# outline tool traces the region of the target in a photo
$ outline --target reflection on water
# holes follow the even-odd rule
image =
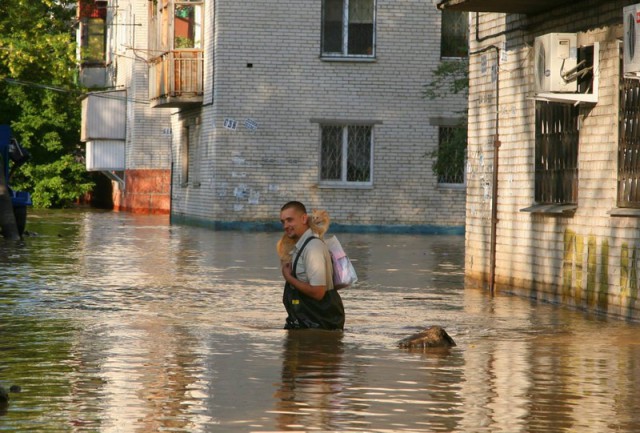
[[[362,283],[341,292],[348,315],[345,332],[282,330],[285,314],[281,301],[282,283],[274,247],[280,233],[218,232],[193,227],[169,226],[167,218],[82,210],[33,212],[27,227],[38,234],[19,243],[0,241],[0,385],[22,385],[0,417],[0,431],[67,432],[222,432],[318,430],[341,431],[508,432],[630,432],[639,431],[640,326],[507,296],[489,297],[485,292],[462,289],[463,238],[454,236],[339,234],[340,240],[354,260]],[[395,343],[404,336],[435,323],[446,328],[459,345],[449,351],[421,353],[397,349]]]

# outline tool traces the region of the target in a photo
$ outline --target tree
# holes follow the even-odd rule
[[[76,83],[75,50],[75,0],[0,0],[0,124],[9,124],[15,136],[31,154],[31,160],[21,168],[12,180],[12,188],[22,190],[31,191],[35,207],[66,207],[93,188],[93,184],[83,167],[79,142],[80,120],[80,107],[78,97],[81,93]]]
[[[433,172],[441,182],[450,183],[448,182],[459,183],[463,180],[465,159],[467,144],[467,117],[465,110],[459,125],[454,128],[448,128],[444,134],[441,127],[438,147],[426,155],[434,160],[432,167]],[[424,86],[424,96],[432,100],[445,97],[451,94],[457,94],[461,92],[468,94],[469,83],[468,74],[468,62],[465,58],[456,60],[442,61],[434,72],[434,79]]]

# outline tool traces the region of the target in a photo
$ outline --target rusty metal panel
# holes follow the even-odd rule
[[[577,204],[578,178],[578,151],[579,135],[578,124],[579,108],[571,104],[545,102],[537,101],[536,106],[535,183],[535,203],[540,204]]]
[[[81,141],[85,142],[99,140],[124,140],[126,137],[126,91],[110,91],[108,92],[98,92],[90,93],[82,102]]]

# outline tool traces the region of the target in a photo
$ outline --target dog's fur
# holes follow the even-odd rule
[[[313,210],[309,216],[308,222],[309,226],[316,236],[322,239],[329,227],[330,219],[328,212],[325,210]],[[292,255],[291,255],[297,241],[289,238],[285,235],[277,242],[276,249],[282,263],[290,263],[292,259]]]

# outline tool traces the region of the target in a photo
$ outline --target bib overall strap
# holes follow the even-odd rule
[[[304,242],[294,260],[292,267],[292,274],[297,280],[296,267],[296,266],[302,252],[309,242],[314,239],[318,238],[314,236],[311,236]]]

